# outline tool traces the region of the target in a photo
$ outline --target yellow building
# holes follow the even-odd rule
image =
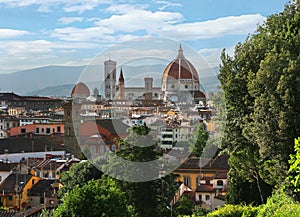
[[[219,205],[215,202],[215,198],[219,198],[221,196],[225,196],[227,192],[227,184],[228,186],[227,174],[229,170],[228,159],[228,155],[223,155],[208,159],[202,159],[195,157],[191,157],[185,160],[183,164],[173,172],[181,176],[178,178],[182,185],[175,197],[173,202],[176,203],[179,199],[183,193],[187,192],[191,195],[193,200],[200,203],[202,207],[208,209],[212,210],[216,209]]]
[[[16,209],[14,210],[24,210],[28,205],[30,201],[28,194],[29,191],[41,178],[34,176],[30,174],[20,174],[15,173],[11,174],[1,183],[0,188],[1,201],[4,207]]]

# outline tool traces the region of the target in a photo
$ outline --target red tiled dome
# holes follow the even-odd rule
[[[169,79],[174,80],[172,79],[181,80],[180,83],[184,81],[190,81],[199,83],[199,79],[198,74],[196,69],[191,62],[184,57],[183,52],[181,45],[180,45],[178,50],[178,54],[176,58],[168,64],[163,73],[162,79],[162,83],[165,84],[167,83]]]
[[[175,79],[191,79],[197,81],[199,81],[197,70],[195,68],[187,59],[183,58],[176,58],[176,59],[169,63],[165,69],[164,71],[162,80],[164,81],[169,77],[171,77]]]
[[[84,96],[88,96],[90,95],[90,91],[86,84],[82,83],[84,82],[80,82],[76,84],[72,90],[71,95],[71,96],[76,95]]]

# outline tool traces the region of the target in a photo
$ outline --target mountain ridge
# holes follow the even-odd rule
[[[50,65],[31,69],[23,70],[8,74],[0,74],[0,90],[3,92],[14,92],[20,95],[29,95],[52,96],[70,96],[71,91],[75,84],[78,82],[81,75],[87,68],[86,66],[64,66]],[[144,77],[150,76],[154,77],[153,86],[160,86],[161,75],[165,67],[163,64],[153,64],[155,65],[135,66],[122,66],[126,86],[144,86]],[[218,71],[217,67],[205,70],[202,77],[200,76],[201,84],[205,83],[206,89],[216,89],[219,84],[216,78]],[[103,73],[103,69],[98,66],[91,66],[91,73],[94,73],[91,81],[87,83],[90,88],[91,93],[95,87],[100,88],[100,93],[103,80],[102,76],[98,76],[98,69],[100,74]],[[119,67],[117,70],[117,79],[119,75]]]

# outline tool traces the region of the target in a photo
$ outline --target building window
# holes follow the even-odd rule
[[[26,128],[21,128],[21,133],[26,133]]]
[[[200,193],[198,196],[198,200],[201,201],[202,201],[202,195]]]
[[[196,186],[200,186],[201,177],[199,175],[196,179]]]
[[[61,127],[59,125],[57,128],[57,132],[60,133],[61,131]]]
[[[36,132],[38,135],[39,131],[39,128],[36,128]]]
[[[35,183],[35,180],[33,178],[32,180],[32,185],[36,184]]]
[[[208,201],[210,200],[210,195],[205,195],[205,200]]]
[[[13,199],[13,198],[10,194],[8,197],[9,202],[10,201],[14,200]]]
[[[210,180],[206,180],[206,185],[210,185]]]
[[[190,184],[190,177],[188,176],[184,176],[184,185],[188,186],[189,188]]]
[[[217,180],[217,186],[223,186],[224,184],[223,185],[223,180]]]
[[[44,133],[44,128],[42,128],[42,133]]]

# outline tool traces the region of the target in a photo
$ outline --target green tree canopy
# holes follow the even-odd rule
[[[115,177],[121,179],[120,184],[125,192],[126,190],[126,196],[128,201],[136,210],[138,216],[149,217],[156,217],[165,216],[168,212],[167,207],[175,192],[177,187],[175,180],[177,176],[172,174],[166,176],[152,181],[137,181],[139,182],[122,181],[124,177],[132,180],[137,173],[141,176],[145,176],[145,178],[150,174],[156,174],[156,177],[159,177],[159,165],[157,163],[153,163],[152,167],[146,171],[139,167],[133,168],[122,161],[124,159],[133,162],[149,162],[159,159],[157,158],[163,154],[156,149],[156,144],[149,133],[150,129],[145,125],[141,126],[135,126],[129,129],[130,134],[124,141],[120,141],[119,146],[120,147],[115,153],[114,157],[111,158],[108,163],[103,169],[109,173],[117,174],[121,173],[123,175]]]
[[[229,198],[235,198],[231,202],[238,203],[244,201],[244,196],[240,194],[245,183],[249,184],[256,183],[256,187],[259,193],[254,201],[258,203],[263,203],[271,192],[269,188],[282,185],[287,173],[289,155],[293,152],[292,142],[300,133],[300,78],[299,74],[300,68],[300,24],[299,1],[295,1],[286,5],[283,12],[269,16],[264,24],[259,27],[256,33],[248,37],[244,43],[237,44],[233,58],[223,52],[221,58],[220,81],[226,97],[227,117],[225,135],[223,142],[223,148],[229,152],[231,169],[230,173]],[[237,179],[241,185],[237,185]]]
[[[193,134],[193,138],[188,141],[190,145],[190,152],[195,154],[198,157],[200,157],[205,147],[208,140],[209,136],[208,132],[204,130],[204,123],[203,125],[202,123],[198,125],[196,130],[195,130]]]
[[[284,187],[284,191],[286,192],[299,202],[300,200],[300,137],[297,138],[299,139],[295,139],[295,146],[294,144],[295,154],[290,154],[290,159],[289,163],[290,163],[289,175],[286,180],[286,183]]]
[[[73,190],[74,187],[78,185],[79,187],[82,186],[90,180],[94,179],[98,179],[102,177],[103,172],[102,172],[94,166],[91,162],[87,161],[79,163],[75,164],[73,164],[70,168],[70,170],[62,173],[61,176],[60,180],[63,186],[60,190],[59,194],[61,197],[68,192],[72,190]]]
[[[81,187],[77,185],[69,192],[65,195],[63,199],[63,203],[55,210],[54,215],[56,217],[79,217],[77,216],[94,217],[104,216],[111,217],[126,217],[135,216],[132,207],[128,206],[126,201],[125,192],[123,192],[118,184],[113,178],[104,177],[98,180],[91,180],[89,181]]]

